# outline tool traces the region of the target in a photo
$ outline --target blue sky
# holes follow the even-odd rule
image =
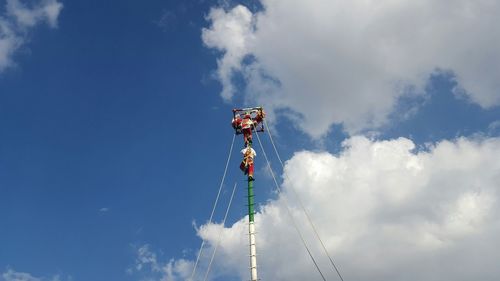
[[[321,94],[308,96],[312,100],[333,104],[351,94],[331,89],[337,97],[331,101],[319,90],[307,84],[286,84],[292,76],[299,81],[302,76],[282,72],[269,57],[278,58],[258,47],[244,47],[244,52],[223,40],[230,37],[202,36],[209,30],[219,32],[213,23],[222,18],[210,13],[212,7],[229,14],[236,7],[248,7],[244,13],[272,17],[273,2],[243,1],[239,2],[203,1],[20,1],[0,1],[0,18],[9,22],[21,43],[8,54],[9,62],[0,67],[0,272],[17,271],[48,281],[58,274],[62,280],[138,280],[161,273],[137,270],[137,250],[146,245],[165,263],[172,259],[193,260],[200,242],[193,221],[199,226],[207,220],[223,171],[232,136],[230,123],[232,107],[259,105],[270,108],[269,113],[277,143],[284,159],[289,160],[299,151],[325,151],[339,156],[346,148],[341,144],[355,135],[366,135],[374,142],[402,137],[410,139],[417,147],[461,137],[495,139],[500,136],[499,87],[486,95],[457,94],[457,84],[476,89],[474,84],[457,78],[463,64],[450,63],[451,74],[431,74],[440,66],[438,62],[428,70],[423,81],[408,79],[417,90],[409,94],[390,94],[390,100],[381,105],[374,101],[367,112],[353,110],[340,116],[329,116],[320,106],[314,113],[315,104],[301,104],[301,89],[317,90]],[[226,204],[232,183],[238,181],[239,187],[229,220],[231,225],[245,216],[244,181],[238,165],[242,140],[238,138],[228,174],[222,203]],[[38,15],[35,24],[23,26],[8,8],[9,3],[23,3],[34,9],[48,3],[63,3],[56,17],[57,25],[49,25],[51,16]],[[257,149],[257,200],[263,205],[276,198],[270,177],[265,175],[263,154]],[[247,62],[240,62],[243,70],[224,73],[222,59],[230,53],[255,58]],[[276,76],[272,79],[254,78],[245,66],[252,66],[255,60],[261,72]],[[219,94],[225,89],[224,76],[228,74],[235,90],[230,99]],[[267,96],[264,86],[271,87],[278,79],[283,86]],[[376,122],[369,126],[363,116],[375,116]],[[374,82],[374,97],[385,88]],[[238,273],[230,272],[218,280],[230,280]],[[219,222],[223,214],[222,206],[215,215]],[[294,86],[296,91],[288,97],[286,89]],[[325,119],[327,129],[310,125],[322,123]],[[344,71],[356,71],[357,67],[343,66]],[[362,83],[366,78],[361,75],[352,81]],[[463,78],[477,77],[464,70]],[[8,36],[0,32],[0,40],[8,40]],[[407,78],[414,73],[403,69]],[[354,102],[346,105],[358,108],[358,103]],[[264,40],[253,45],[270,43]],[[491,58],[498,58],[498,50]]]

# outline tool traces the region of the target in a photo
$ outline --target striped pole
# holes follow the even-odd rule
[[[254,207],[255,203],[254,203],[253,180],[248,179],[248,204],[249,226],[249,231],[250,261],[251,281],[258,281],[257,272],[256,246],[255,235],[255,230],[254,217],[255,211]]]

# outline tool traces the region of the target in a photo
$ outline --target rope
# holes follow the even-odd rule
[[[344,280],[337,267],[333,260],[329,254],[322,240],[319,235],[319,234],[306,209],[304,206],[302,201],[293,187],[290,188],[290,189],[298,200],[300,206],[304,213],[318,240],[319,240],[322,247],[331,264],[335,270],[337,274],[342,281],[344,281]],[[268,129],[268,134],[270,137],[271,142],[275,152],[282,167],[284,170],[284,165],[277,150],[272,137],[271,133],[267,124],[266,120],[264,118],[265,125]],[[293,182],[291,181],[286,173],[284,173],[286,178],[288,179],[291,184]]]
[[[230,199],[222,224],[222,228],[215,248],[214,249],[204,278],[204,281],[206,281],[209,273],[217,250],[220,244],[222,236],[222,232],[225,225],[226,217],[227,219],[228,214],[235,192],[237,184],[236,182],[235,182]]]
[[[291,219],[292,223],[300,238],[309,255],[317,270],[321,276],[324,281],[326,281],[326,280],[311,252],[299,228],[298,227],[292,214],[289,206],[287,201],[285,197],[281,197],[284,198],[284,203],[288,214]],[[259,136],[257,132],[255,131],[255,127],[254,125],[254,130],[259,142],[262,151],[265,158],[277,190],[280,194],[282,193],[281,189],[278,184],[273,170],[272,169],[266,153],[263,146]]]
[[[228,157],[226,163],[222,179],[221,180],[219,188],[211,213],[208,223],[211,223],[213,218],[214,213],[218,202],[225,179],[227,172],[228,167],[232,153],[235,139],[235,134],[233,134],[233,136],[232,140]],[[194,276],[196,272],[197,267],[205,244],[205,240],[202,240],[195,264],[190,278],[187,280],[189,280],[193,281]]]

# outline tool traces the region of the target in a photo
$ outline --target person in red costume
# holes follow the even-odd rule
[[[252,130],[256,123],[251,117],[250,113],[245,113],[241,123],[241,130],[244,136],[244,140],[245,146],[246,147],[250,144],[251,146],[252,142]]]
[[[238,135],[242,133],[241,127],[242,119],[239,115],[235,115],[235,116],[232,120],[232,124],[233,130],[234,128],[237,135]]]
[[[256,153],[254,149],[249,146],[241,150],[241,152],[243,155],[243,159],[240,165],[240,169],[246,174],[244,175],[248,175],[248,180],[253,181],[254,179],[254,162],[253,160],[256,155]]]
[[[262,123],[265,117],[265,111],[264,113],[263,109],[259,109],[257,112],[257,114],[255,118],[253,119],[256,123],[256,125],[261,123],[261,121]]]
[[[257,110],[254,110],[250,112],[246,112],[240,115],[236,114],[232,121],[232,125],[237,135],[243,133],[244,139],[245,147],[252,144],[252,132],[255,128],[255,130],[263,131],[263,127],[261,125],[260,130],[258,127],[263,121],[265,117],[265,112],[261,109]],[[255,114],[254,117],[252,117],[252,114]]]

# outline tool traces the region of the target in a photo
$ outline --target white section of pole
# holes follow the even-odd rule
[[[255,235],[255,227],[254,222],[250,222],[249,225],[249,232],[250,252],[250,263],[251,277],[251,281],[256,281],[258,280],[257,273],[257,265]]]

